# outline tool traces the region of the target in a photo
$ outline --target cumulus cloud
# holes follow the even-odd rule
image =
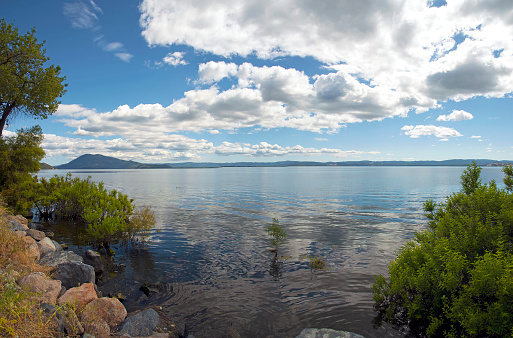
[[[439,115],[437,119],[437,121],[455,121],[470,120],[474,118],[472,114],[463,110],[453,110],[452,114],[446,115]]]
[[[168,53],[163,59],[163,62],[167,64],[169,64],[175,66],[175,67],[179,65],[187,65],[188,63],[187,61],[183,60],[183,57],[185,53],[181,52],[176,52],[172,53]]]
[[[96,153],[128,160],[162,162],[169,161],[200,160],[205,154],[214,154],[226,156],[240,155],[250,157],[270,157],[290,155],[332,155],[338,158],[368,154],[374,155],[380,152],[367,152],[324,148],[320,149],[312,148],[305,148],[299,145],[291,147],[284,147],[276,144],[272,145],[266,142],[261,142],[257,144],[224,142],[217,147],[202,138],[198,140],[181,135],[167,134],[134,136],[127,138],[118,138],[107,140],[64,137],[46,133],[43,143],[43,147],[48,158],[59,156],[74,158],[83,154]],[[16,133],[6,132],[7,136]]]
[[[287,56],[313,57],[337,72],[318,76],[314,89],[318,105],[324,110],[332,109],[337,114],[343,102],[347,110],[360,111],[355,121],[404,115],[411,111],[419,113],[438,106],[440,101],[468,99],[475,96],[502,97],[513,89],[513,41],[504,37],[513,35],[513,3],[505,1],[486,2],[482,1],[451,1],[441,7],[431,6],[428,1],[386,1],[378,0],[321,2],[310,0],[299,2],[292,1],[252,0],[245,1],[227,0],[216,1],[194,0],[186,2],[175,0],[143,0],[140,5],[142,33],[148,44],[165,46],[183,44],[225,57],[253,55],[265,59]],[[239,65],[235,75],[234,64],[208,63],[200,69],[199,82],[211,84],[227,77],[237,76],[239,86],[247,85]]]
[[[418,138],[422,136],[428,136],[433,135],[444,140],[450,138],[463,136],[459,132],[452,128],[442,127],[431,125],[419,125],[415,126],[411,125],[407,125],[401,128],[401,130],[404,130],[406,135],[408,135],[412,138]]]

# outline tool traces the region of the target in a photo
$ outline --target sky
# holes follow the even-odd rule
[[[21,116],[13,120],[4,135],[12,135],[20,128],[40,124],[44,133],[45,162],[54,165],[65,163],[83,154],[99,154],[147,163],[271,161],[438,160],[465,158],[513,159],[512,115],[513,69],[513,0],[438,0],[432,1],[390,0],[281,0],[141,0],[80,0],[76,1],[0,0],[0,16],[24,33],[35,27],[38,40],[44,41],[49,64],[59,65],[68,85],[57,112],[44,121]]]

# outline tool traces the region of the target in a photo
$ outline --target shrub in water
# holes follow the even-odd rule
[[[499,189],[494,181],[482,185],[480,178],[480,168],[473,162],[461,176],[462,191],[449,196],[444,203],[437,205],[431,200],[424,204],[426,215],[430,220],[428,229],[415,234],[415,238],[400,249],[396,258],[389,266],[389,281],[380,275],[376,276],[373,288],[376,307],[385,320],[400,325],[408,326],[412,333],[419,336],[478,337],[502,337],[513,335],[513,196],[511,192],[511,168],[504,168],[506,189]]]

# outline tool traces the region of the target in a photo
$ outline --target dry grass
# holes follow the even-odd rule
[[[21,290],[16,283],[16,280],[27,274],[35,271],[39,271],[47,273],[48,269],[40,266],[35,263],[34,259],[27,255],[27,245],[23,240],[8,229],[4,217],[7,213],[4,207],[0,205],[0,267],[1,271],[0,276],[0,337],[53,337],[57,336],[52,332],[52,326],[48,317],[40,310],[36,295]]]

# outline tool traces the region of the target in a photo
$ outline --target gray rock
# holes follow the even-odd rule
[[[344,331],[338,331],[331,329],[324,329],[306,328],[295,338],[365,338],[364,336],[350,332]]]
[[[56,249],[56,251],[62,251],[63,249],[61,245],[62,244],[60,244],[54,240],[52,238],[52,243],[53,243]]]
[[[125,320],[121,325],[119,332],[120,335],[127,334],[133,337],[147,337],[152,335],[154,329],[158,324],[159,320],[159,316],[157,312],[150,308],[131,316],[125,319]]]
[[[14,231],[25,231],[25,230],[22,225],[18,220],[11,220],[7,223],[9,227],[9,228]]]
[[[53,278],[61,281],[63,286],[67,289],[73,288],[85,283],[95,283],[95,274],[94,269],[92,266],[85,264],[81,262],[66,262],[58,264],[57,269],[53,276]]]
[[[83,262],[82,257],[76,254],[72,251],[54,251],[56,252],[51,252],[45,255],[38,263],[45,266],[56,266],[62,263],[67,262]]]
[[[94,335],[85,333],[82,337],[83,338],[95,338],[95,336]]]
[[[93,266],[95,273],[97,273],[102,272],[104,268],[102,260],[100,254],[91,250],[88,250],[84,253],[83,258],[83,262],[86,264]]]

